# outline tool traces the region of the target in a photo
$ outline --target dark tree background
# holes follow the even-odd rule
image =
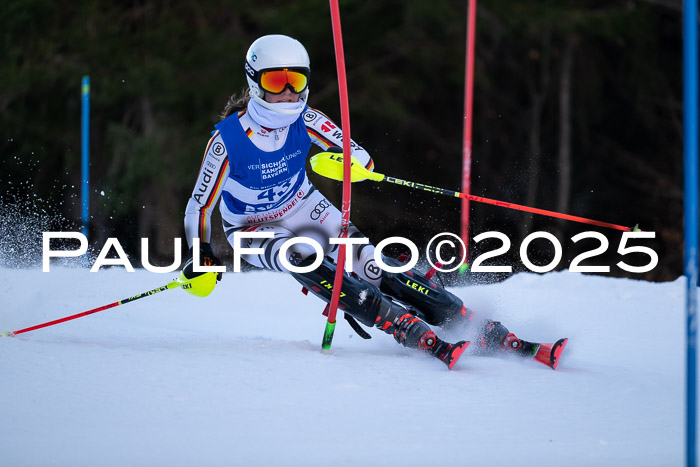
[[[310,103],[341,123],[329,7],[325,0],[276,1],[173,0],[169,1],[7,0],[0,4],[0,122],[2,162],[0,204],[5,221],[18,212],[62,219],[60,229],[80,229],[80,79],[85,74],[91,78],[91,243],[100,249],[108,237],[117,237],[138,265],[140,237],[150,238],[152,253],[167,265],[172,261],[173,237],[183,237],[182,216],[211,130],[229,95],[245,88],[244,55],[250,43],[262,34],[281,33],[298,38],[308,48],[312,63]],[[656,241],[637,242],[655,249],[661,264],[641,279],[670,280],[682,275],[682,0],[612,1],[480,0],[477,13],[472,194],[655,231]],[[467,1],[340,0],[349,86],[352,136],[371,153],[380,173],[451,189],[460,189]],[[438,232],[459,232],[460,201],[391,185],[366,183],[354,185],[352,219],[375,243],[391,235],[403,235],[421,245]],[[569,238],[585,230],[599,230],[610,238],[609,252],[585,264],[609,264],[613,275],[626,275],[615,266],[621,233],[472,202],[471,236],[494,229],[511,236],[511,253],[496,259],[522,271],[518,249],[525,235],[542,229],[557,234],[564,248],[563,269],[575,255],[598,246],[594,240],[575,244]],[[340,184],[311,175],[317,186],[335,202],[340,200]],[[552,254],[545,241],[536,241],[529,250],[533,259],[546,264]],[[216,212],[215,242],[220,252],[227,251]],[[487,241],[471,246],[471,258],[498,245]],[[40,236],[24,236],[20,242],[40,251]],[[2,236],[18,236],[16,225],[3,224]]]

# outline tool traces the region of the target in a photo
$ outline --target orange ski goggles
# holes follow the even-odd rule
[[[278,94],[283,93],[287,87],[294,93],[300,93],[307,89],[309,74],[308,70],[301,68],[297,69],[283,68],[284,69],[266,70],[259,72],[259,76],[258,83],[263,90],[272,94]]]

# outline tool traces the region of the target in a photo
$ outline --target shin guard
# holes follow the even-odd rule
[[[348,314],[363,324],[370,327],[374,325],[381,308],[389,306],[383,302],[388,301],[377,287],[352,275],[346,274],[343,280],[342,288],[339,300],[339,309]],[[313,271],[305,273],[291,273],[294,278],[315,295],[327,303],[331,300],[335,275],[336,265],[326,257],[318,268]],[[311,264],[312,260],[307,260],[299,265]]]
[[[461,323],[468,322],[471,318],[472,312],[463,306],[463,302],[453,294],[449,292],[425,275],[415,270],[410,270],[402,273],[390,273],[383,270],[382,281],[380,287],[381,291],[404,303],[416,308],[429,324],[444,327],[452,327]],[[403,263],[396,259],[385,257],[383,261],[392,266],[399,266]]]

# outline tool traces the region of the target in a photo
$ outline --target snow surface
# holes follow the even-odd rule
[[[684,461],[684,278],[667,284],[568,273],[518,274],[501,283],[451,289],[471,308],[501,321],[521,338],[550,343],[563,336],[570,339],[557,372],[535,362],[516,359],[465,356],[451,373],[441,362],[396,344],[391,337],[372,329],[373,340],[360,340],[343,320],[338,323],[330,356],[319,352],[325,322],[321,300],[300,294],[300,286],[289,276],[267,272],[227,274],[210,297],[200,299],[175,289],[55,326],[0,340],[0,466],[273,466],[563,465],[574,466],[681,466]],[[17,330],[127,298],[168,283],[175,276],[114,268],[91,274],[88,270],[52,267],[52,271],[0,269],[0,330]]]

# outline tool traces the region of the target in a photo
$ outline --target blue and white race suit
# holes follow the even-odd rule
[[[246,239],[243,246],[250,248],[263,248],[263,254],[242,254],[244,259],[255,266],[280,271],[284,270],[279,260],[279,250],[285,240],[301,236],[313,238],[322,246],[325,254],[336,259],[339,245],[329,244],[329,238],[340,237],[341,213],[311,183],[305,171],[306,159],[312,143],[324,150],[331,146],[342,146],[342,132],[326,115],[307,106],[292,125],[275,129],[265,128],[255,122],[245,110],[230,116],[218,123],[207,146],[194,189],[187,205],[185,216],[185,228],[188,245],[191,247],[194,237],[209,243],[211,236],[210,220],[213,208],[221,198],[220,209],[225,233],[232,246],[234,232],[271,232],[275,237],[267,239]],[[373,259],[374,247],[369,244],[353,247],[353,270],[362,277],[378,286],[382,272]],[[351,141],[352,155],[369,170],[373,170],[373,160],[364,149]],[[315,250],[303,243],[298,243],[289,249],[290,253],[298,253],[303,258],[310,256]],[[351,224],[348,237],[360,237],[364,236]]]

